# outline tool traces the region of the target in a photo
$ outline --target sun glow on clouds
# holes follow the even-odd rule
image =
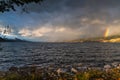
[[[44,28],[40,28],[32,30],[30,29],[24,28],[19,31],[19,34],[23,35],[21,36],[34,37],[40,37],[44,35],[42,34],[48,33],[48,32],[52,30],[47,28],[46,28],[42,27]]]
[[[47,34],[54,32],[52,33],[64,32],[66,29],[62,27],[61,28],[57,28],[47,27],[39,27],[41,28],[33,29],[33,30],[25,28],[21,29],[19,32],[22,36],[26,36],[35,37],[41,37],[47,35],[49,35]]]
[[[102,23],[102,25],[106,24],[106,21],[104,20],[99,19],[95,18],[97,19],[92,19],[88,18],[84,17],[86,18],[81,18],[80,20],[81,24],[85,25],[86,24],[90,26],[91,25],[98,25],[96,24],[101,25]]]
[[[76,30],[73,30],[69,28],[61,27],[55,27],[57,28],[51,27],[39,27],[41,28],[34,29],[30,29],[24,28],[19,31],[19,35],[20,33],[21,35],[22,36],[30,38],[36,39],[40,40],[38,39],[44,39],[44,41],[59,41],[70,40],[78,38],[80,32]]]
[[[91,20],[91,24],[105,24],[105,22],[101,20],[97,19],[96,19],[92,21]]]

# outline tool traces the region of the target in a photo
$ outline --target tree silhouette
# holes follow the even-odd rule
[[[37,4],[41,3],[43,0],[0,0],[0,12],[4,12],[9,11],[11,10],[16,11],[15,6],[22,6],[22,7],[26,4],[33,3],[33,2]],[[24,12],[24,7],[23,10]]]

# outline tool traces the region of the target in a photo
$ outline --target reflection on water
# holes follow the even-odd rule
[[[63,65],[69,65],[82,63],[88,65],[86,64],[91,64],[97,66],[102,66],[105,64],[116,62],[120,62],[120,44],[118,43],[92,43],[94,42],[88,43],[36,43],[18,42],[2,42],[4,43],[0,43],[0,69],[7,69],[12,66],[18,66],[35,65],[40,65],[45,66],[51,64],[58,65],[58,66],[62,64]]]

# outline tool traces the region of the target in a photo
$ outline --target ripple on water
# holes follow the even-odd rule
[[[2,50],[0,52],[0,70],[7,69],[12,66],[30,65],[42,65],[46,66],[51,64],[55,64],[57,66],[66,65],[70,65],[82,63],[82,65],[96,66],[101,67],[102,65],[102,67],[106,64],[111,64],[115,62],[120,62],[120,44],[102,43],[36,43],[18,42],[13,42],[15,43],[10,42],[6,42],[4,43],[0,43],[0,48],[2,48]]]

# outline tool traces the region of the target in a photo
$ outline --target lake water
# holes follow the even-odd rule
[[[16,66],[18,67],[30,65],[37,65],[41,66],[54,65],[58,66],[63,65],[69,65],[78,64],[91,65],[99,67],[101,67],[106,64],[117,63],[119,63],[120,61],[120,43],[99,43],[95,42],[77,43],[37,43],[19,42],[3,42],[1,43],[0,44],[0,70],[4,70],[7,69],[12,66]]]

